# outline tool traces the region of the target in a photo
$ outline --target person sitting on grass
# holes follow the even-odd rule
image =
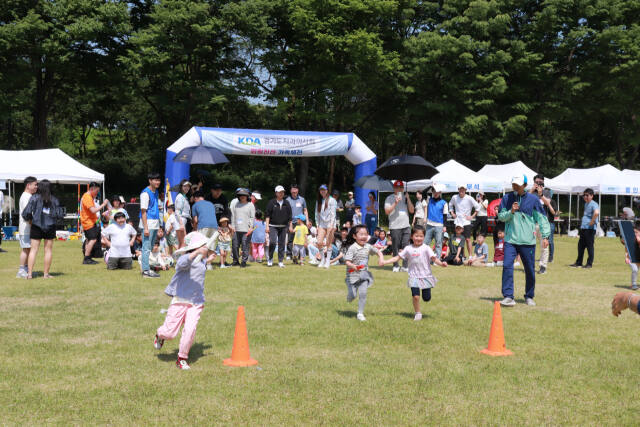
[[[414,320],[418,321],[422,319],[422,314],[420,308],[420,294],[422,293],[422,300],[428,303],[431,299],[431,290],[435,285],[437,281],[431,270],[431,262],[443,267],[447,267],[447,263],[440,261],[435,253],[429,246],[424,244],[425,230],[423,226],[415,226],[412,231],[411,238],[413,243],[401,250],[398,255],[387,260],[381,260],[378,265],[392,264],[402,259],[407,261],[408,265],[408,278],[407,286],[411,289],[412,299],[415,315]]]
[[[132,259],[140,261],[140,259],[142,252],[142,237],[141,233],[137,232],[134,242],[134,243],[131,247]]]
[[[164,253],[160,246],[160,242],[155,242],[151,253],[149,259],[150,267],[155,270],[162,270],[167,271],[173,264],[173,258]]]
[[[347,238],[348,238],[349,230],[347,227],[342,227],[340,231],[340,235],[336,238],[333,245],[337,248],[337,252],[332,252],[333,257],[331,261],[332,265],[340,264],[344,264],[344,257],[348,249]]]
[[[384,253],[385,249],[386,251],[389,246],[390,248],[390,244],[388,241],[387,234],[385,230],[381,229],[379,230],[378,231],[378,237],[373,246],[380,250]]]
[[[136,230],[130,225],[126,223],[126,215],[122,212],[116,212],[113,218],[115,222],[107,226],[102,233],[102,244],[109,249],[105,258],[108,270],[123,269],[128,270],[132,268],[132,256],[131,249],[135,242],[137,234]]]
[[[487,262],[489,253],[488,246],[485,242],[485,236],[483,233],[479,233],[476,238],[476,242],[473,255],[468,258],[465,262],[466,265],[476,267],[485,267]]]
[[[463,234],[464,228],[461,224],[455,226],[455,230],[456,234],[450,241],[450,246],[449,253],[446,259],[445,259],[448,265],[453,265],[458,266],[463,265],[464,259],[464,254],[465,238]]]
[[[355,299],[357,294],[359,299],[358,304],[358,312],[356,318],[360,321],[366,321],[364,314],[364,310],[366,303],[368,288],[373,285],[373,277],[368,270],[369,255],[378,255],[380,262],[384,262],[383,254],[380,250],[372,246],[368,242],[369,236],[365,225],[360,225],[351,229],[349,236],[347,241],[349,245],[345,258],[346,270],[347,302],[351,302]]]
[[[165,340],[174,339],[180,328],[184,323],[176,365],[180,369],[186,370],[191,369],[187,361],[190,349],[194,341],[197,325],[205,303],[204,288],[206,264],[214,259],[215,253],[206,258],[209,251],[207,244],[207,237],[197,232],[191,232],[185,238],[185,247],[178,249],[175,253],[178,257],[176,265],[176,271],[164,292],[172,298],[164,323],[157,329],[154,341],[154,349],[161,350]]]

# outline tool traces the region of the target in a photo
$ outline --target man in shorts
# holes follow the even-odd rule
[[[91,254],[99,236],[100,236],[100,228],[97,223],[99,218],[99,213],[107,204],[109,200],[105,200],[101,205],[96,205],[95,199],[100,189],[99,184],[95,182],[91,182],[89,185],[89,190],[82,196],[80,217],[82,226],[86,240],[85,243],[84,257],[83,264],[90,265],[98,264],[91,258]]]
[[[27,278],[28,274],[28,269],[27,262],[31,246],[30,229],[31,227],[29,223],[23,219],[22,214],[28,203],[32,195],[37,192],[37,179],[32,176],[28,176],[24,181],[25,187],[19,201],[19,240],[21,249],[20,256],[20,266],[16,278]]]
[[[463,233],[466,243],[467,254],[472,254],[471,242],[472,228],[471,221],[476,216],[480,209],[481,205],[476,200],[466,193],[466,188],[463,184],[458,187],[459,193],[452,197],[449,204],[449,210],[454,220],[454,224],[463,226]],[[472,210],[476,211],[472,214]]]

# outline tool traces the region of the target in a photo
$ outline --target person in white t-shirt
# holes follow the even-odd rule
[[[178,249],[178,245],[177,230],[180,230],[182,226],[179,219],[175,212],[175,206],[172,204],[167,207],[167,212],[168,216],[167,220],[165,224],[165,237],[168,251],[170,255],[173,255],[174,250]]]
[[[404,185],[402,181],[395,181],[393,185],[394,193],[390,195],[385,199],[384,208],[389,220],[389,226],[392,242],[392,252],[394,257],[398,255],[399,250],[409,245],[411,232],[410,221],[409,214],[414,214],[414,206],[407,192],[403,193]],[[398,262],[394,262],[393,272],[399,272],[400,268]],[[403,259],[403,271],[407,271],[407,261]]]
[[[473,199],[470,195],[466,194],[466,187],[460,184],[459,189],[459,193],[452,197],[449,204],[450,209],[449,210],[454,220],[454,224],[463,226],[463,233],[466,243],[467,253],[471,254],[471,241],[472,227],[471,222],[478,213],[480,209],[481,205]],[[473,209],[476,211],[472,213]]]
[[[24,179],[25,188],[19,200],[19,240],[21,249],[20,258],[20,266],[16,278],[27,278],[28,274],[28,257],[30,252],[31,244],[30,231],[31,227],[29,223],[23,219],[22,214],[33,194],[37,192],[38,183],[36,177],[30,176]]]
[[[416,198],[417,198],[414,209],[415,213],[413,218],[412,227],[418,226],[425,227],[427,202],[423,197],[423,193],[419,190],[416,194]]]
[[[132,269],[132,259],[131,248],[134,244],[137,232],[131,225],[126,223],[126,218],[123,212],[117,212],[114,216],[115,223],[111,224],[102,231],[102,244],[109,248],[107,263],[107,270],[124,269]]]
[[[478,212],[477,210],[476,220],[472,228],[472,232],[474,241],[475,241],[478,234],[482,234],[486,236],[488,230],[487,221],[487,217],[488,213],[487,211],[489,201],[485,199],[485,195],[483,191],[479,191],[476,195],[476,200],[480,205]]]

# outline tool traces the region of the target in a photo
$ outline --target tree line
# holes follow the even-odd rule
[[[557,0],[535,1],[495,0],[129,0],[5,0],[0,7],[0,149],[60,148],[106,175],[111,188],[124,191],[133,182],[143,182],[148,170],[164,170],[164,150],[192,126],[230,127],[355,132],[381,159],[400,153],[416,153],[436,164],[453,158],[472,168],[520,159],[534,169],[553,176],[568,167],[589,167],[609,162],[620,168],[637,168],[640,139],[640,0]],[[353,168],[344,158],[263,159],[234,156],[230,165],[209,169],[222,183],[271,190],[272,184],[298,181],[303,188],[324,181],[344,190],[352,186]]]

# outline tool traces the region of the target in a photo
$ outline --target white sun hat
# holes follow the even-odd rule
[[[185,238],[185,242],[186,246],[179,249],[175,251],[175,255],[181,255],[192,250],[197,249],[207,244],[208,238],[199,232],[195,231],[188,234]]]

